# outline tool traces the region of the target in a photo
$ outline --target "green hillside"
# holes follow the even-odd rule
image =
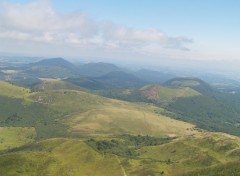
[[[16,98],[23,98],[27,95],[29,94],[30,90],[30,89],[25,88],[14,85],[13,84],[1,81],[0,82],[0,95],[5,96]]]
[[[53,176],[80,175],[97,175],[95,176],[111,175],[122,176],[122,170],[118,160],[116,156],[108,155],[105,156],[95,151],[89,146],[83,142],[78,140],[68,139],[51,139],[35,144],[24,149],[20,152],[15,152],[3,155],[0,156],[0,175],[15,175],[28,176],[32,175],[41,176],[49,175]]]
[[[65,81],[56,79],[43,79],[42,78],[43,82],[34,86],[33,89],[36,91],[53,90],[65,89],[76,90],[82,90],[81,87],[75,85]]]
[[[64,175],[74,175],[78,176],[83,175],[89,175],[110,176],[114,175],[125,176],[142,176],[149,175],[156,176],[160,175],[171,176],[189,175],[193,174],[206,175],[206,173],[214,175],[220,175],[223,173],[232,173],[237,176],[239,172],[237,165],[239,162],[239,155],[232,155],[235,151],[239,150],[239,138],[222,134],[203,133],[192,136],[187,136],[178,140],[168,141],[161,143],[150,143],[146,141],[154,141],[154,138],[137,136],[139,137],[124,136],[116,138],[102,138],[85,140],[71,139],[51,139],[24,146],[13,150],[0,156],[0,175],[49,175],[53,176]],[[97,149],[92,145],[96,143]],[[223,170],[219,168],[222,166]],[[126,150],[128,151],[122,154]]]
[[[3,150],[8,150],[14,148],[30,143],[34,142],[36,136],[36,132],[34,128],[28,127],[29,128],[17,127],[0,127],[0,151]]]
[[[104,104],[104,106],[95,107],[94,109],[90,109],[84,113],[80,113],[75,116],[66,122],[70,127],[71,132],[84,135],[86,136],[91,135],[110,135],[131,134],[138,135],[136,134],[147,135],[160,136],[164,135],[171,136],[180,136],[188,134],[194,134],[195,130],[191,131],[187,129],[195,127],[190,124],[183,122],[171,119],[165,116],[159,115],[152,112],[151,108],[143,106],[113,100],[109,102]]]
[[[164,113],[169,115],[177,119],[183,120],[195,124],[199,127],[211,131],[225,132],[230,133],[236,135],[240,135],[239,122],[240,124],[239,118],[240,112],[239,103],[240,98],[238,94],[234,95],[227,93],[220,92],[211,87],[206,83],[202,81],[198,81],[198,85],[191,86],[191,88],[200,92],[201,92],[201,96],[187,97],[182,97],[177,99],[176,101],[172,102],[165,107],[167,110],[175,113],[175,115],[171,115],[171,113]],[[185,82],[191,79],[187,79],[181,78],[183,79],[177,79],[169,81],[170,84],[177,80]],[[193,79],[193,81],[197,81],[197,79]]]
[[[158,146],[148,147],[144,147],[140,149],[140,158],[152,158],[158,160],[164,161],[168,160],[171,164],[167,171],[169,175],[181,175],[189,172],[194,175],[198,175],[198,171],[205,167],[204,171],[205,170],[211,170],[220,165],[224,165],[230,162],[239,162],[239,155],[234,157],[231,153],[239,150],[239,138],[231,136],[226,136],[223,134],[205,133],[201,133],[195,136],[190,136],[185,138],[181,140],[177,140],[173,142]],[[212,172],[212,175],[219,175],[223,172],[219,169]],[[229,171],[235,172],[234,166],[233,168],[229,168]]]
[[[55,111],[46,105],[35,102],[27,101],[23,99],[10,98],[5,96],[0,96],[0,102],[1,106],[0,111],[0,126],[7,127],[33,127],[36,129],[37,135],[37,139],[53,137],[62,136],[66,136],[67,126],[63,125],[61,121],[64,117],[60,112]]]
[[[240,121],[239,122],[240,109],[231,105],[230,103],[226,103],[223,99],[216,99],[211,97],[205,96],[198,96],[200,97],[182,98],[166,106],[165,108],[172,112],[176,113],[172,115],[169,113],[165,113],[163,114],[168,115],[180,120],[188,121],[189,122],[195,124],[199,127],[211,131],[225,132],[237,135],[239,135],[240,133],[239,125]]]
[[[146,86],[137,91],[147,101],[158,101],[162,107],[157,107],[147,103],[132,103],[104,97],[83,91],[80,87],[58,80],[46,80],[32,91],[3,82],[0,86],[9,88],[1,89],[0,100],[0,143],[0,175],[7,176],[21,176],[44,175],[57,176],[62,175],[79,176],[83,175],[110,176],[115,175],[126,176],[144,176],[148,175],[155,176],[163,175],[168,176],[193,175],[203,175],[207,173],[218,175],[232,173],[236,175],[240,172],[238,168],[240,149],[240,138],[222,133],[213,133],[204,131],[189,123],[170,118],[161,114],[176,115],[175,111],[170,112],[168,108],[182,99],[193,99],[204,96],[191,88],[185,87],[178,88],[157,86]],[[133,93],[135,89],[124,89],[123,94],[137,96]],[[207,121],[203,123],[212,125],[211,120]],[[19,93],[24,93],[24,97],[18,97]],[[210,103],[205,106],[212,107]],[[191,108],[191,104],[186,104]],[[185,112],[191,113],[187,109]]]
[[[26,94],[24,99],[18,99],[6,96],[0,96],[0,101],[2,105],[0,109],[0,123],[2,126],[29,127],[35,127],[37,132],[37,138],[62,137],[77,135],[93,135],[98,134],[105,135],[122,134],[126,133],[135,134],[164,135],[172,134],[179,135],[189,133],[186,129],[194,127],[192,125],[163,116],[155,113],[153,109],[158,109],[142,104],[129,103],[117,100],[113,100],[78,90],[63,89],[55,90],[51,90],[52,86],[46,86],[45,89],[40,92],[34,92]]]
[[[141,89],[142,93],[147,99],[152,100],[157,102],[155,103],[169,103],[174,101],[182,97],[191,97],[198,96],[202,95],[198,92],[188,87],[172,88],[156,85],[149,85],[151,86],[146,86],[142,88]]]
[[[230,162],[226,164],[221,164],[217,166],[208,168],[198,169],[197,171],[193,171],[185,174],[180,175],[183,176],[190,176],[194,175],[203,176],[213,176],[217,175],[218,176],[222,176],[231,175],[236,176],[240,175],[240,166],[239,168],[240,162],[238,161],[234,161],[236,162]]]
[[[71,78],[65,79],[65,81],[80,87],[85,88],[91,90],[100,90],[105,89],[110,85],[106,85],[105,83],[99,81],[92,78],[82,77],[78,78]]]
[[[240,98],[239,94],[235,94],[223,93],[213,88],[209,85],[203,81],[195,78],[177,78],[167,81],[164,86],[156,85],[146,85],[140,89],[136,88],[116,89],[108,89],[101,91],[96,92],[102,96],[134,102],[140,102],[151,103],[155,105],[164,109],[165,110],[157,113],[194,124],[198,127],[207,130],[211,131],[224,132],[236,135],[240,135],[240,122],[239,118],[240,114],[240,107],[239,109]]]
[[[172,87],[178,87],[176,88],[183,87],[189,87],[203,94],[208,95],[210,96],[216,92],[210,85],[202,80],[197,78],[179,77],[168,80],[164,84],[165,86]]]
[[[169,87],[158,85],[147,85],[141,88],[136,88],[116,89],[107,89],[99,91],[96,92],[99,94],[108,97],[118,99],[134,102],[142,102],[153,103],[159,106],[167,105],[168,104],[176,101],[177,99],[187,97],[196,97],[201,95],[201,93],[189,87]]]
[[[67,61],[62,58],[54,58],[50,59],[46,59],[36,62],[28,64],[24,66],[22,72],[27,75],[30,76],[37,78],[64,78],[78,75],[76,71],[76,67],[71,63]]]
[[[159,135],[168,133],[172,133],[177,135],[185,133],[187,128],[192,128],[192,125],[182,122],[174,120],[164,116],[155,114],[152,108],[143,104],[137,104],[129,103],[117,100],[113,100],[88,93],[74,90],[58,90],[52,91],[50,91],[35,93],[30,96],[32,100],[40,104],[47,105],[47,107],[55,112],[55,114],[60,114],[62,119],[60,122],[70,128],[69,130],[75,134],[86,135],[103,134],[107,135],[112,134],[126,133],[135,134],[150,134]]]
[[[177,87],[195,87],[200,85],[200,84],[199,80],[197,80],[193,78],[176,78],[172,79],[166,82],[165,84],[170,86]]]

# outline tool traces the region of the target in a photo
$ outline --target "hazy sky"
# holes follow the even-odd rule
[[[28,55],[41,56],[45,56],[82,57],[109,58],[115,60],[157,63],[160,59],[197,60],[240,60],[240,1],[236,0],[64,0],[0,0],[0,53],[20,53]]]

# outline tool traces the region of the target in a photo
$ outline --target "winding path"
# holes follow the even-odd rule
[[[115,155],[116,158],[119,163],[120,166],[123,173],[123,176],[127,176],[127,175],[124,168],[121,163],[121,162],[118,157],[119,156]]]

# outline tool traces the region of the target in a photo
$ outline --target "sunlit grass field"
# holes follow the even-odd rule
[[[34,141],[36,137],[36,132],[34,128],[28,127],[0,127],[0,151],[3,150],[8,150],[14,148],[30,143],[34,142]]]

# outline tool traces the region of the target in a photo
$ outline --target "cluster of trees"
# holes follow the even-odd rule
[[[87,141],[88,144],[96,150],[100,152],[101,153],[106,153],[115,154],[120,156],[135,157],[137,156],[137,154],[134,150],[129,148],[125,143],[114,139],[110,140],[100,140],[98,141],[94,139],[91,139]]]
[[[90,139],[86,141],[88,144],[96,150],[102,153],[108,153],[115,154],[121,156],[133,157],[137,157],[138,155],[136,151],[136,149],[138,149],[144,146],[153,146],[162,144],[170,141],[173,138],[160,138],[148,136],[143,136],[139,135],[135,136],[133,135],[129,135],[125,134],[127,135],[122,135],[115,139],[107,140],[100,140]]]
[[[165,143],[166,143],[172,140],[173,138],[166,137],[162,138],[154,137],[150,136],[146,135],[148,136],[137,135],[137,136],[125,134],[125,135],[120,136],[130,145],[132,145],[138,148],[142,147],[143,146],[152,146],[159,145]]]
[[[15,123],[22,120],[22,116],[21,118],[17,113],[14,113],[12,114],[6,118],[4,122],[7,124]]]

